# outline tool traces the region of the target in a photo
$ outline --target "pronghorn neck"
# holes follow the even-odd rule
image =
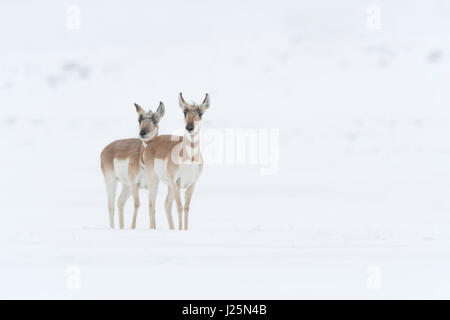
[[[196,162],[200,153],[200,131],[199,131],[193,135],[192,135],[187,132],[185,134],[182,141],[183,154],[188,156],[185,158],[192,162]]]
[[[144,166],[144,154],[147,146],[153,139],[155,137],[159,134],[158,133],[157,131],[156,133],[151,139],[147,140],[141,140],[142,143],[142,147],[140,149],[139,159],[140,159],[141,166]]]
[[[142,145],[140,149],[139,159],[140,161],[141,167],[144,167],[144,163],[145,163],[144,159],[144,155],[147,145],[149,141],[142,141],[141,139]]]

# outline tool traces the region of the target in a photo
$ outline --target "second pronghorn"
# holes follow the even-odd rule
[[[114,229],[114,215],[117,181],[122,182],[122,190],[117,203],[119,211],[119,225],[120,229],[124,229],[124,219],[123,212],[126,201],[132,194],[134,201],[134,212],[131,227],[133,230],[136,226],[137,213],[140,205],[138,192],[140,188],[147,188],[147,180],[145,176],[142,158],[145,148],[144,144],[147,144],[158,135],[159,122],[165,113],[164,104],[161,102],[156,112],[145,112],[143,108],[135,103],[136,110],[139,116],[139,135],[140,139],[130,139],[118,140],[113,142],[104,148],[101,154],[101,166],[106,185],[108,200],[109,217],[110,227]]]
[[[184,209],[184,229],[188,230],[188,221],[189,209],[193,192],[197,181],[202,172],[203,166],[203,160],[199,148],[199,134],[203,115],[210,105],[209,95],[207,93],[204,100],[201,104],[189,104],[185,102],[181,93],[179,95],[179,105],[183,111],[185,120],[185,133],[183,137],[167,135],[162,135],[155,138],[149,142],[144,152],[144,162],[150,194],[149,200],[150,204],[150,229],[156,229],[155,214],[155,207],[157,191],[159,181],[163,181],[168,187],[168,191],[165,202],[165,208],[170,230],[174,229],[174,225],[171,212],[174,199],[177,207],[178,219],[178,226],[181,231],[183,224],[182,214]],[[186,188],[184,208],[183,208],[179,189]]]

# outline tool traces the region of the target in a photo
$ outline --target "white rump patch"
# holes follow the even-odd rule
[[[126,185],[130,185],[129,179],[128,177],[129,159],[125,159],[117,160],[119,159],[114,159],[114,170],[116,178],[121,182]]]

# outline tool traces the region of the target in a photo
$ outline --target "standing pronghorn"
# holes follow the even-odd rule
[[[186,188],[185,194],[184,217],[184,229],[188,230],[188,216],[191,199],[195,186],[197,180],[201,174],[203,166],[202,156],[199,149],[199,133],[201,126],[201,121],[203,113],[209,108],[210,103],[208,93],[201,105],[185,103],[181,93],[179,95],[179,104],[184,113],[185,121],[185,134],[183,137],[166,135],[159,136],[149,142],[144,152],[144,162],[150,194],[150,228],[156,229],[155,214],[155,205],[158,185],[160,180],[168,185],[168,193],[165,202],[165,208],[170,230],[174,229],[174,225],[171,212],[173,200],[175,199],[178,214],[179,228],[181,230],[183,226],[182,221],[182,215],[183,209],[180,194],[180,188]]]
[[[140,205],[139,198],[139,188],[147,188],[147,183],[142,162],[142,158],[145,148],[144,144],[147,144],[158,135],[158,124],[164,113],[164,105],[161,101],[156,113],[149,112],[145,112],[143,108],[135,103],[136,110],[139,116],[140,139],[127,139],[115,141],[105,147],[101,154],[101,166],[104,176],[107,189],[110,227],[114,229],[114,205],[116,194],[116,189],[117,181],[122,182],[122,190],[117,203],[119,210],[119,223],[120,229],[124,229],[124,223],[123,210],[126,202],[131,194],[134,200],[134,209],[133,220],[131,226],[133,230],[136,226],[137,213]]]

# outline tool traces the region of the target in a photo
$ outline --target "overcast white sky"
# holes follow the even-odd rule
[[[303,39],[341,39],[348,38],[356,40],[367,37],[412,38],[450,36],[450,2],[445,0],[417,1],[408,0],[390,1],[385,0],[371,1],[346,0],[336,1],[208,1],[204,0],[188,1],[127,1],[125,6],[122,1],[21,1],[5,0],[0,3],[0,52],[35,50],[73,50],[147,45],[151,47],[177,41],[219,40],[223,38],[244,37],[263,37],[268,33],[282,34]],[[382,10],[382,31],[375,33],[371,32],[365,28],[367,5],[377,4]],[[72,33],[65,26],[67,17],[66,10],[69,5],[79,5],[81,9],[81,30]]]

